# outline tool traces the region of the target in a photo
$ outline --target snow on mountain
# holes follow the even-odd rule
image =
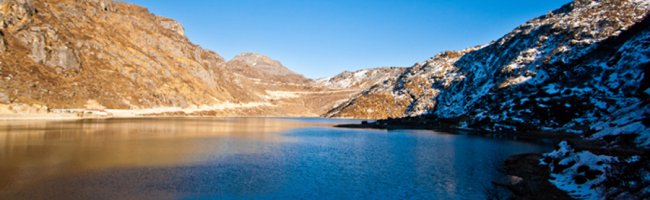
[[[528,21],[501,38],[489,44],[458,51],[444,52],[426,61],[412,66],[396,77],[394,82],[386,82],[373,86],[358,97],[329,112],[326,116],[343,117],[369,117],[378,118],[420,116],[437,119],[450,119],[466,126],[494,131],[504,130],[519,131],[533,130],[592,134],[599,131],[607,135],[608,122],[615,121],[613,113],[622,109],[634,109],[647,110],[647,97],[648,79],[644,78],[648,63],[649,48],[648,41],[649,27],[646,16],[649,10],[649,1],[575,1],[545,15]],[[643,120],[647,117],[638,117],[633,119],[628,117],[629,121],[622,120],[616,127]],[[640,139],[639,144],[647,144],[646,140]],[[386,104],[395,105],[386,109]]]
[[[395,67],[381,67],[379,68],[374,68],[358,70],[353,72],[346,71],[336,75],[332,77],[323,78],[315,80],[315,84],[323,87],[338,88],[342,89],[349,88],[366,88],[373,85],[384,82],[386,80],[402,72],[405,68]]]
[[[561,142],[554,151],[544,154],[544,157],[540,160],[540,164],[549,166],[551,178],[548,180],[558,188],[565,191],[572,197],[578,199],[647,199],[650,194],[649,188],[650,182],[650,169],[648,159],[646,155],[621,155],[617,156],[607,155],[601,155],[588,151],[583,151],[575,150],[568,142]]]

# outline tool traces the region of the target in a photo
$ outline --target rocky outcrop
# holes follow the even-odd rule
[[[184,37],[185,35],[184,29],[181,24],[176,21],[172,19],[167,18],[158,16],[158,21],[161,26],[165,29],[175,32],[180,35]]]

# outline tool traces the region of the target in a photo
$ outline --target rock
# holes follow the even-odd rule
[[[61,41],[56,31],[50,26],[44,26],[42,27],[33,27],[28,30],[22,31],[19,34],[20,40],[23,45],[31,49],[30,57],[34,60],[34,62],[47,65],[51,67],[60,67],[64,69],[79,69],[80,65],[78,57],[75,52],[75,50],[67,46],[65,42]]]
[[[0,103],[7,104],[11,103],[10,100],[9,95],[8,97],[5,93],[1,92],[0,93]]]
[[[0,29],[5,30],[8,32],[13,32],[24,28],[32,22],[32,17],[36,9],[33,4],[32,0],[5,0],[0,3],[2,9],[0,21]]]
[[[523,181],[524,179],[518,176],[508,176],[510,184],[512,185],[516,185]]]
[[[46,62],[44,63],[47,65],[55,67],[60,67],[64,69],[78,69],[80,68],[80,64],[73,50],[65,46],[61,46],[54,49],[53,49]]]
[[[587,178],[584,177],[586,176],[578,175],[574,177],[574,180],[576,184],[583,184],[587,182]]]
[[[585,178],[589,180],[591,180],[595,179],[599,176],[603,174],[603,172],[599,170],[589,170],[585,172]]]
[[[181,24],[174,20],[168,18],[162,17],[158,17],[159,23],[164,29],[170,30],[184,37],[185,37],[184,29]]]
[[[5,52],[7,47],[6,48],[6,44],[4,38],[4,34],[1,30],[0,32],[0,53],[4,53]],[[1,15],[0,18],[2,17]]]
[[[572,199],[567,193],[560,190],[547,181],[551,178],[550,176],[548,167],[539,164],[540,159],[543,159],[541,154],[530,153],[528,154],[520,154],[511,156],[506,159],[503,164],[503,168],[504,174],[511,178],[509,180],[504,186],[512,193],[509,199]]]
[[[578,173],[582,173],[588,171],[590,169],[589,166],[586,165],[582,165],[578,167],[577,170]]]

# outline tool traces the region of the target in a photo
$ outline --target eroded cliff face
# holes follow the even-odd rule
[[[634,124],[636,130],[648,130],[639,127],[643,118],[647,118],[648,108],[648,84],[644,74],[647,70],[649,60],[648,31],[648,1],[576,1],[546,15],[529,21],[498,40],[486,45],[455,52],[446,52],[409,68],[392,82],[377,85],[330,113],[331,116],[368,116],[368,112],[382,112],[377,117],[391,117],[424,116],[437,119],[452,119],[460,122],[459,126],[467,126],[490,130],[535,130],[580,133],[594,133],[614,126],[619,127]],[[622,110],[636,110],[639,117],[622,117]],[[392,102],[396,106],[389,110],[383,109],[382,105]],[[647,138],[637,142],[647,144]],[[613,119],[626,118],[620,122]],[[617,126],[608,122],[617,121]]]

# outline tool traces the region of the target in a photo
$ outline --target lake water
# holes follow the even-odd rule
[[[516,141],[491,139],[482,137],[413,130],[365,130],[333,128],[335,123],[358,123],[353,120],[271,118],[153,118],[149,119],[123,119],[35,122],[0,122],[0,199],[266,199],[270,198],[299,199],[485,199],[484,189],[490,182],[504,176],[497,172],[497,167],[511,154],[549,151],[550,147]]]

